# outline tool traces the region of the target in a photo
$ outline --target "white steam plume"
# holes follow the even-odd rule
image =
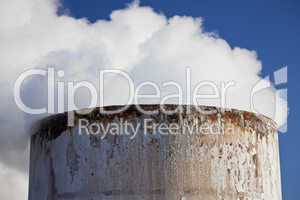
[[[112,12],[110,20],[102,20],[92,23],[85,19],[75,19],[67,15],[57,16],[59,2],[52,0],[0,0],[0,63],[1,71],[0,85],[2,93],[0,97],[0,125],[1,129],[0,142],[0,199],[7,200],[15,200],[26,199],[27,186],[26,181],[26,176],[28,160],[28,142],[29,134],[24,131],[25,122],[24,115],[17,107],[14,102],[13,92],[14,82],[22,72],[33,67],[42,68],[50,66],[65,71],[65,78],[72,81],[89,80],[97,84],[97,74],[100,69],[121,69],[128,72],[133,77],[136,84],[142,81],[148,80],[162,85],[162,82],[173,80],[185,86],[185,70],[188,66],[192,73],[192,88],[198,81],[209,80],[218,85],[222,82],[235,81],[236,85],[228,89],[227,106],[250,111],[250,93],[255,84],[262,79],[259,75],[262,66],[255,52],[237,47],[231,48],[225,40],[213,34],[204,31],[201,18],[184,17],[178,16],[170,18],[155,12],[150,7],[140,7],[138,3],[134,3],[126,8]],[[255,101],[259,106],[260,112],[274,119],[280,124],[284,122],[286,115],[286,101],[275,102],[276,90],[268,89],[256,96]],[[47,89],[43,78],[29,80],[21,93],[26,103],[36,107],[46,105]],[[126,87],[121,80],[106,83],[107,92],[106,105],[117,104],[122,104],[127,94]],[[201,104],[218,105],[219,101],[203,100]],[[81,95],[78,100],[82,106],[86,105],[86,95]],[[17,193],[9,190],[10,186],[25,194],[13,196]],[[175,91],[169,89],[162,92],[166,94]],[[146,103],[158,103],[154,100]],[[145,89],[144,92],[153,92]]]

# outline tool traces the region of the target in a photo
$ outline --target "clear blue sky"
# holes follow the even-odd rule
[[[280,135],[282,177],[283,195],[285,200],[298,200],[300,196],[300,160],[299,152],[300,148],[300,97],[300,85],[295,81],[300,80],[300,0],[249,0],[245,1],[237,0],[174,0],[170,1],[150,0],[141,0],[141,5],[148,5],[168,16],[179,15],[185,15],[197,17],[200,16],[205,18],[204,26],[206,30],[216,32],[233,46],[238,46],[256,51],[263,64],[263,75],[266,75],[279,68],[287,65],[289,70],[288,89],[290,111],[288,125],[288,132]],[[98,19],[108,18],[112,10],[122,8],[131,1],[127,0],[64,0],[63,3],[64,8],[69,10],[71,15],[77,18],[86,17],[92,22]]]

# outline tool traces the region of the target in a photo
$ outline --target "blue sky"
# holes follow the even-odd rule
[[[284,199],[291,200],[296,200],[300,193],[298,187],[300,164],[299,148],[300,135],[298,132],[300,120],[299,112],[300,106],[298,103],[299,99],[299,84],[296,82],[300,76],[300,64],[299,60],[300,56],[300,1],[296,0],[252,0],[245,1],[233,0],[227,1],[205,0],[200,1],[190,0],[176,0],[168,1],[146,0],[141,0],[141,5],[151,6],[157,11],[161,12],[168,16],[180,15],[184,15],[196,17],[200,16],[204,18],[204,26],[206,30],[216,32],[233,46],[238,46],[256,51],[263,64],[263,69],[262,76],[267,75],[287,64],[289,72],[287,84],[280,87],[288,87],[288,93],[290,113],[288,123],[288,132],[280,135],[281,162],[282,174],[282,183]],[[122,0],[75,0],[63,0],[63,7],[73,16],[77,18],[87,17],[92,23],[98,19],[108,18],[112,10],[122,8],[132,1]]]

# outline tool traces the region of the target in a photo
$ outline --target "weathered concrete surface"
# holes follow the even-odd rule
[[[246,112],[231,110],[226,111],[211,107],[201,107],[214,113],[200,113],[193,108],[189,114],[184,110],[175,114],[169,115],[159,112],[159,107],[154,105],[143,105],[145,109],[158,111],[157,113],[150,115],[142,114],[133,107],[121,113],[112,115],[102,115],[95,111],[87,116],[76,117],[76,126],[72,128],[66,128],[66,115],[60,115],[44,120],[35,135],[32,136],[31,147],[30,180],[29,200],[188,200],[281,200],[281,193],[278,140],[275,124],[272,120]],[[99,135],[79,134],[78,120],[82,118],[86,118],[96,123],[108,125],[112,123],[123,124],[127,122],[134,125],[143,124],[138,130],[138,135],[132,140],[126,135],[109,135],[102,140]],[[157,124],[165,123],[170,124],[175,123],[184,129],[167,132],[170,134],[160,134],[157,129],[146,128],[148,134],[144,134],[145,119]],[[183,134],[186,127],[197,127],[201,129],[192,129],[193,134]],[[217,127],[212,135],[206,127]],[[171,109],[175,106],[169,105],[166,109]]]

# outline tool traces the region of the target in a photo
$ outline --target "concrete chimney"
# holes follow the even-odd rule
[[[266,117],[247,112],[235,110],[226,110],[213,107],[201,106],[181,106],[176,111],[177,105],[164,105],[163,109],[158,105],[129,106],[125,111],[114,114],[103,114],[97,109],[86,115],[74,115],[75,127],[67,127],[68,115],[64,114],[53,116],[41,121],[31,140],[29,200],[281,200],[280,166],[279,161],[278,136],[275,123]],[[103,108],[110,111],[117,110],[121,106],[112,106]],[[149,113],[141,112],[141,108]]]

